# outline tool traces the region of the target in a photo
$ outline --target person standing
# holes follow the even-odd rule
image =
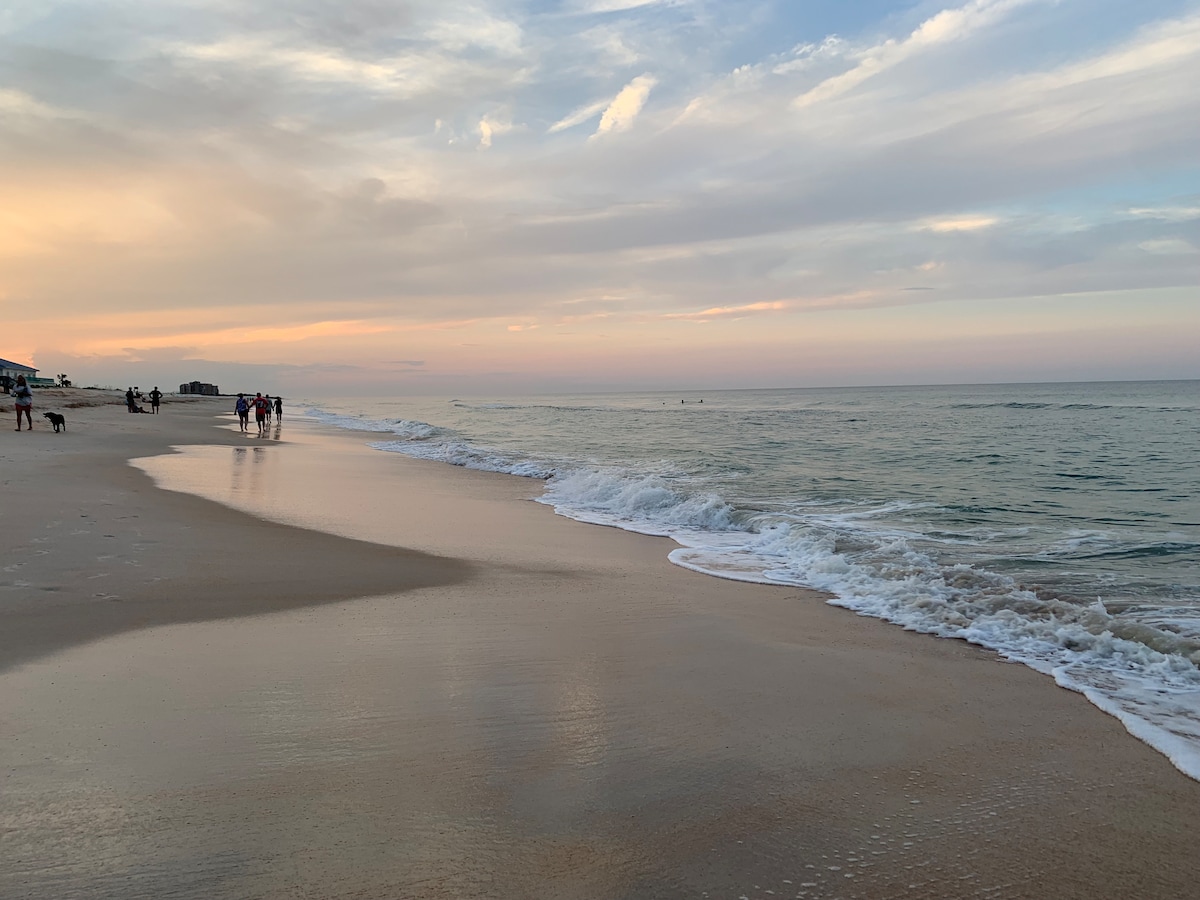
[[[125,395],[127,406],[127,410],[130,414],[136,412],[135,395],[132,387],[128,387]]]
[[[246,399],[243,393],[238,393],[235,408],[239,419],[240,429],[243,433],[248,431],[248,420],[250,404]]]
[[[265,420],[267,425],[270,425],[273,413],[273,405],[272,400],[269,394],[265,396],[266,403],[265,414]]]
[[[274,401],[274,410],[277,421],[281,423],[283,408],[281,397],[277,396]]]
[[[256,393],[256,397],[253,402],[255,413],[255,418],[260,436],[264,431],[267,408],[269,406],[268,402],[261,393]]]
[[[32,393],[24,375],[18,375],[13,392],[15,403],[17,426],[15,430],[21,432],[21,417],[24,412],[28,425],[27,430],[32,430],[31,410],[32,406]]]
[[[156,385],[149,395],[151,401],[153,414],[158,414],[161,399],[163,395]]]

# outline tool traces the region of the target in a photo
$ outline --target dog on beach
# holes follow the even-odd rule
[[[55,433],[59,432],[60,428],[64,431],[66,430],[65,423],[65,416],[59,413],[50,412],[43,413],[44,417],[48,419],[52,425]]]

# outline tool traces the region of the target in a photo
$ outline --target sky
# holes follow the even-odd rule
[[[851,385],[1200,378],[1200,0],[341,0],[102,0],[7,0],[0,13],[0,356],[87,384],[173,387],[191,379],[290,396],[525,393]]]

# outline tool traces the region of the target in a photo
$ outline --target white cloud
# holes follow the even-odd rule
[[[1179,238],[1167,238],[1169,239],[1152,240],[1139,243],[1138,247],[1145,252],[1154,255],[1188,255],[1197,253],[1197,248],[1187,241]]]
[[[327,48],[304,48],[282,45],[263,37],[239,37],[202,44],[177,43],[165,46],[165,51],[178,57],[206,62],[216,62],[256,68],[272,68],[285,69],[294,77],[318,81],[359,83],[385,87],[397,82],[403,77],[403,69],[385,62],[368,62],[355,59]]]
[[[578,108],[554,124],[548,129],[547,133],[552,134],[574,127],[587,121],[607,109],[611,101],[607,100],[601,100]]]
[[[859,63],[849,70],[826,79],[797,98],[794,106],[801,108],[832,99],[850,91],[877,75],[915,56],[930,47],[963,39],[974,32],[987,27],[1019,7],[1045,0],[973,0],[962,7],[944,10],[926,20],[905,39],[898,41],[889,39],[856,53]],[[823,48],[824,52],[838,48]]]
[[[494,116],[485,116],[479,121],[478,128],[480,136],[480,149],[491,149],[494,137],[511,132],[514,127],[509,117],[498,118]]]
[[[590,14],[617,12],[662,5],[678,5],[682,0],[587,0],[578,5],[579,11]]]
[[[1127,211],[1133,218],[1159,220],[1176,223],[1200,219],[1200,207],[1174,206],[1172,207],[1142,208],[1133,208]]]
[[[970,215],[964,216],[927,220],[918,226],[922,230],[938,233],[967,232],[976,231],[988,228],[996,224],[999,219],[991,216]]]
[[[523,32],[521,27],[515,22],[493,16],[486,8],[476,5],[446,4],[446,9],[455,15],[445,15],[430,25],[424,33],[424,38],[452,52],[460,52],[470,47],[477,47],[508,56],[519,56],[522,52]]]
[[[806,70],[819,63],[843,57],[847,52],[846,42],[838,35],[830,35],[818,44],[810,43],[798,46],[792,50],[790,60],[777,64],[771,69],[774,75],[787,75]]]
[[[642,59],[641,53],[629,46],[626,33],[618,29],[606,26],[598,26],[582,33],[580,37],[584,43],[600,53],[604,62],[610,65],[623,66],[630,66]]]
[[[485,118],[479,122],[479,129],[481,138],[480,141],[480,147],[484,149],[490,148],[492,144],[492,139],[493,131],[492,124]]]
[[[631,127],[645,105],[650,93],[657,83],[657,79],[648,75],[642,75],[632,80],[611,102],[605,110],[594,136],[602,135],[608,133],[626,131]]]
[[[736,319],[757,314],[786,311],[790,304],[784,301],[761,301],[734,306],[722,306],[709,308],[701,311],[680,313],[670,313],[663,315],[663,319],[680,319],[704,323],[714,319],[731,318]]]
[[[17,90],[0,88],[0,112],[7,116],[24,116],[51,119],[66,115],[65,111],[56,109],[39,101],[27,93]]]

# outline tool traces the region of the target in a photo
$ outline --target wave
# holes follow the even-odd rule
[[[451,405],[468,410],[507,411],[542,410],[561,412],[615,412],[620,411],[611,407],[576,405],[544,404],[515,404],[500,402],[491,402],[473,403],[460,400],[452,400]]]
[[[443,430],[429,424],[401,419],[385,420],[375,420],[357,416],[334,413],[312,408],[304,410],[304,415],[328,425],[347,430],[389,433],[401,436],[406,440],[427,440],[445,432]]]
[[[1199,410],[1194,407],[1127,405],[1119,404],[1098,404],[1082,402],[1064,403],[1033,401],[996,401],[994,402],[966,402],[949,404],[947,408],[963,410],[1000,409],[1034,410],[1093,411],[1118,410],[1187,413],[1195,413]]]
[[[504,451],[475,446],[461,440],[447,440],[439,442],[423,443],[406,439],[395,441],[376,441],[369,444],[372,448],[389,452],[398,452],[416,458],[441,462],[461,467],[538,479],[547,479],[556,474],[557,469],[553,464],[520,458]]]
[[[1018,409],[1041,410],[1055,408],[1065,408],[1061,405],[1041,402],[1026,402],[1011,401],[1005,402],[963,403],[950,404],[949,408],[954,409]]]
[[[1146,616],[1132,618],[1110,612],[1099,598],[1085,602],[1044,585],[1026,585],[996,568],[942,559],[941,553],[995,552],[988,534],[920,528],[911,522],[913,510],[952,511],[916,501],[794,500],[785,509],[756,509],[730,499],[700,477],[669,465],[601,466],[570,458],[533,457],[505,449],[477,445],[457,434],[422,422],[369,420],[314,411],[312,417],[337,427],[390,432],[395,438],[370,443],[377,449],[477,469],[543,479],[545,486],[540,500],[565,517],[673,539],[679,545],[668,557],[679,566],[726,579],[812,588],[829,593],[833,604],[916,631],[968,641],[1047,674],[1121,720],[1132,733],[1165,754],[1184,773],[1200,781],[1200,627]],[[1158,557],[1196,552],[1197,544],[1167,540],[1130,543],[1108,533],[1081,531],[1030,554],[1028,544],[997,561]]]
[[[1134,546],[1125,546],[1089,554],[1080,554],[1075,558],[1096,560],[1101,559],[1112,560],[1125,559],[1170,557],[1182,554],[1192,554],[1200,550],[1200,545],[1189,543],[1161,542]]]

